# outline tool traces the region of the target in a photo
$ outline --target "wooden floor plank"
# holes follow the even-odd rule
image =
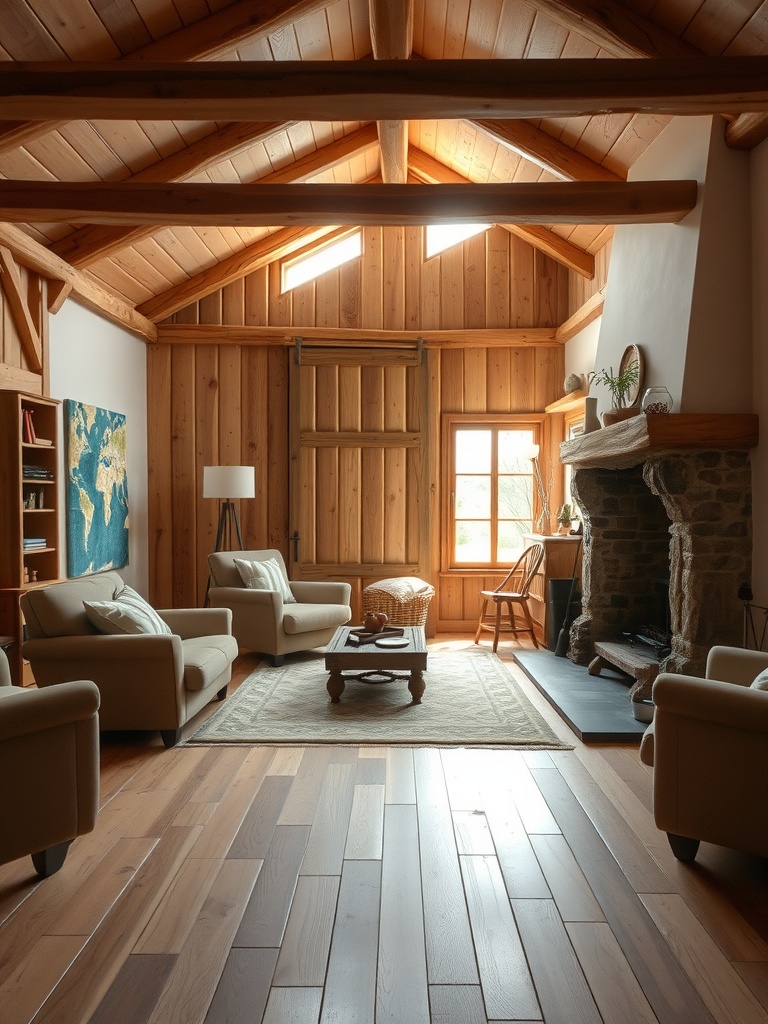
[[[381,865],[379,861],[344,861],[336,917],[333,930],[321,1020],[321,1024],[374,1024],[378,938],[381,888]]]
[[[55,990],[44,1004],[35,1019],[38,1024],[61,1024],[62,1020],[88,1020],[120,971],[132,947],[199,836],[199,828],[183,829],[170,827],[159,840],[137,874],[134,882],[114,904],[110,914],[102,922]]]
[[[181,868],[158,905],[132,950],[136,954],[178,954],[195,922],[221,867],[222,862],[190,859]]]
[[[530,837],[530,841],[546,878],[561,917],[563,921],[603,921],[604,917],[601,908],[563,835],[539,835]]]
[[[303,754],[303,748],[297,747],[284,747],[277,749],[269,769],[269,775],[287,775],[295,777],[301,763]]]
[[[345,860],[354,859],[381,859],[382,853],[385,794],[385,785],[355,785],[346,843],[343,856]],[[369,764],[377,763],[369,760]]]
[[[565,926],[605,1024],[657,1024],[657,1019],[641,988],[608,925],[604,923],[576,922]]]
[[[278,949],[256,948],[231,949],[204,1024],[252,1024],[261,1021],[269,997],[273,975],[278,955]]]
[[[479,979],[462,878],[441,758],[438,750],[419,750],[414,752],[418,806],[418,822],[422,893],[424,912],[428,976],[431,984],[476,985]]]
[[[485,813],[478,811],[454,811],[452,815],[457,847],[459,854],[468,855],[495,855],[495,848]]]
[[[670,950],[627,881],[626,876],[602,841],[585,812],[559,772],[533,770],[536,780],[603,911],[605,917],[661,1024],[713,1024],[713,1018],[682,969],[670,954]]]
[[[756,1024],[765,1018],[765,1010],[724,955],[714,940],[685,905],[680,896],[664,894],[660,895],[644,895],[640,897],[657,926],[674,951],[676,959],[680,962],[715,1018],[724,1024]]]
[[[540,1011],[521,941],[512,913],[500,869],[494,857],[460,857],[479,969],[480,979],[489,1020],[540,1019]]]
[[[227,853],[227,859],[264,859],[281,812],[293,783],[293,777],[285,775],[265,777]]]
[[[342,866],[354,791],[354,766],[349,763],[330,763],[320,792],[301,871],[302,874],[311,875],[327,874],[340,876]]]
[[[325,981],[326,970],[339,889],[340,878],[335,876],[300,876],[292,903],[278,960],[273,983],[279,987],[301,986],[322,987]]]
[[[322,997],[322,988],[272,988],[262,1024],[317,1024],[319,1016]]]
[[[176,960],[175,955],[159,954],[129,956],[90,1020],[87,1024],[134,1024],[138,1021],[147,1021],[157,1000],[168,981]]]
[[[551,894],[540,865],[513,801],[504,788],[494,782],[490,785],[483,784],[484,791],[482,799],[485,806],[485,813],[509,898],[549,898]]]
[[[413,762],[413,751],[407,748],[391,747],[387,749],[386,766],[386,793],[385,800],[387,804],[411,804],[415,802],[415,788]]]
[[[261,862],[253,860],[224,861],[212,886],[198,918],[176,960],[167,982],[146,1024],[187,1024],[204,1019],[213,998],[237,929],[260,868]]]
[[[421,883],[418,868],[418,837],[415,805],[393,804],[386,807],[381,889],[381,912],[379,938],[376,1014],[376,1024],[429,1024],[427,977]]]
[[[520,933],[545,1021],[549,1024],[604,1024],[553,900],[512,900],[515,920]]]
[[[314,815],[318,796],[322,787],[330,755],[329,749],[324,748],[305,748],[300,764],[294,778],[294,784],[285,803],[278,822],[279,825],[311,825]]]
[[[277,826],[247,908],[244,914],[233,945],[238,947],[247,946],[280,947],[310,831],[309,826]]]
[[[0,1013],[4,1024],[26,1024],[33,1019],[39,1008],[56,986],[85,944],[85,936],[53,936],[43,935],[33,945],[27,957],[19,961],[12,971],[2,973],[0,984]]]
[[[487,1024],[487,1020],[480,985],[430,985],[429,992],[432,1024]]]

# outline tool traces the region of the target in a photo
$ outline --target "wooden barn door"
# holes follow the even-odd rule
[[[290,570],[294,578],[348,580],[352,586],[353,621],[360,621],[362,589],[372,581],[386,577],[412,575],[430,578],[432,564],[429,526],[434,489],[430,485],[427,355],[418,342],[377,349],[297,340],[291,365],[290,424],[291,462],[289,548]]]

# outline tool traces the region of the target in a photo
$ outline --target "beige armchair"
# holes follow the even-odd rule
[[[47,877],[62,867],[71,842],[77,837],[92,831],[96,822],[99,799],[99,751],[98,718],[99,694],[95,685],[88,681],[73,681],[49,691],[12,686],[7,658],[0,649],[0,779],[0,864],[31,854],[34,867],[40,876]]]
[[[210,581],[209,597],[212,607],[231,609],[233,620],[232,632],[241,648],[268,655],[273,665],[282,664],[285,654],[312,649],[328,643],[337,628],[351,620],[351,587],[347,582],[288,581],[282,556],[276,549],[258,550],[218,552],[209,555]],[[286,604],[278,590],[247,589],[235,564],[235,558],[252,563],[275,559],[295,602]]]
[[[28,637],[21,652],[29,660],[37,686],[44,687],[81,677],[94,680],[101,694],[100,723],[101,730],[159,730],[166,747],[178,743],[184,724],[215,697],[224,700],[238,646],[231,634],[231,614],[225,609],[162,610],[157,613],[173,632],[161,635],[141,634],[105,635],[92,624],[85,611],[84,602],[112,601],[123,592],[124,583],[117,572],[106,572],[30,590],[21,599]]]
[[[750,688],[751,681],[768,666],[768,654],[729,647],[713,647],[707,659],[706,678],[661,673],[653,685],[654,720],[642,739],[640,751],[641,760],[654,768],[653,808],[656,825],[666,832],[675,857],[685,862],[694,860],[701,840],[761,856],[768,856],[768,691]]]

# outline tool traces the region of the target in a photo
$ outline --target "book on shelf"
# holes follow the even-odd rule
[[[23,538],[23,550],[27,551],[47,547],[47,543],[45,538]]]
[[[32,417],[32,411],[25,407],[22,411],[22,435],[24,443],[36,443],[36,438]]]

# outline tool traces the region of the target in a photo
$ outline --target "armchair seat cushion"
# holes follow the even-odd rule
[[[184,668],[184,688],[190,691],[202,691],[213,683],[225,672],[236,657],[238,650],[236,640],[230,635],[213,635],[182,640]]]
[[[321,629],[335,628],[349,621],[349,607],[344,605],[330,604],[312,604],[296,603],[284,608],[282,625],[286,634],[294,635]]]

